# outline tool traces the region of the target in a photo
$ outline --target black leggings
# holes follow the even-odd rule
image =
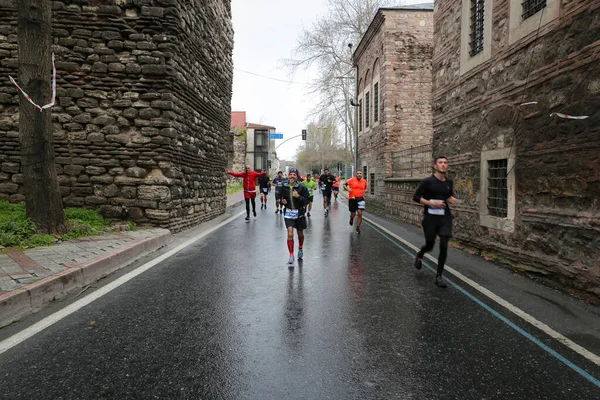
[[[440,237],[440,252],[438,257],[438,261],[437,274],[442,275],[444,268],[445,263],[447,256],[448,243],[450,237],[445,235]],[[422,247],[418,254],[418,257],[421,258],[423,257],[425,253],[430,251],[433,249],[435,242],[435,236],[432,240],[426,240],[426,244]]]
[[[250,215],[250,200],[252,204],[252,210],[254,214],[255,212],[256,205],[255,200],[255,198],[245,198],[246,208],[247,217],[251,216]]]

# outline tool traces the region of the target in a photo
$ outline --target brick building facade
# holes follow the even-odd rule
[[[503,0],[438,0],[434,14],[435,34],[433,73],[434,154],[445,154],[450,158],[451,176],[456,181],[456,194],[462,203],[456,208],[455,235],[463,243],[490,251],[495,256],[523,270],[534,271],[561,283],[600,295],[600,78],[600,2],[593,0],[551,0],[543,1]],[[557,113],[589,117],[581,120],[564,119],[552,114]]]
[[[357,69],[357,119],[359,165],[371,188],[365,196],[373,209],[391,217],[415,221],[420,211],[418,205],[411,202],[413,188],[423,176],[410,178],[394,170],[394,154],[401,150],[430,143],[432,134],[431,93],[431,60],[433,48],[433,4],[379,9],[353,55],[353,61]]]
[[[94,207],[109,217],[126,217],[138,222],[148,222],[176,230],[210,219],[226,210],[224,169],[230,121],[233,34],[229,0],[64,0],[53,2],[53,45],[58,73],[57,105],[51,110],[54,126],[56,162],[64,205]],[[18,59],[17,36],[17,15],[13,0],[1,0],[0,9],[0,197],[12,201],[24,201],[18,135],[18,94],[9,81],[8,75],[17,76]]]

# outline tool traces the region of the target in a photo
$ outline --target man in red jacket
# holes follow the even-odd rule
[[[235,177],[242,177],[243,179],[244,196],[246,205],[246,211],[247,215],[245,219],[246,221],[250,221],[250,201],[252,205],[252,209],[254,217],[258,216],[257,215],[255,209],[255,201],[256,193],[257,177],[264,176],[267,172],[261,172],[259,173],[252,170],[249,165],[245,165],[245,172],[232,172],[225,168],[225,172]]]

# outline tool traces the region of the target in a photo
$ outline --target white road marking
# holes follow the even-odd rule
[[[445,271],[447,271],[471,287],[529,323],[592,362],[600,367],[600,357],[594,353],[588,350],[559,333],[554,330],[550,327],[524,311],[520,309],[484,287],[445,264]],[[363,216],[363,219],[374,225],[379,229],[386,233],[405,245],[417,251],[421,250],[420,249],[404,239],[367,217]],[[429,254],[425,254],[426,257],[437,264],[438,260]]]
[[[246,212],[240,212],[197,236],[188,240],[158,257],[148,262],[83,298],[73,303],[16,334],[0,342],[0,355],[6,351],[28,339],[59,321],[89,304],[141,274],[199,240],[222,227],[245,213]]]

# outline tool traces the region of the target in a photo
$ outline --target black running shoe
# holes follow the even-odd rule
[[[414,267],[418,270],[420,270],[422,267],[422,258],[421,258],[417,255],[414,262]]]
[[[357,234],[361,234],[361,230],[358,228],[357,227],[356,232]]]
[[[448,286],[445,281],[441,275],[436,275],[434,282],[436,286],[440,287],[441,288],[447,288]]]
[[[354,225],[353,224],[353,218],[351,217],[349,221],[350,226]]]
[[[245,217],[246,222],[247,221],[251,220],[250,219],[249,216]]]
[[[253,210],[253,216],[256,217],[257,217],[257,214],[255,210]]]

